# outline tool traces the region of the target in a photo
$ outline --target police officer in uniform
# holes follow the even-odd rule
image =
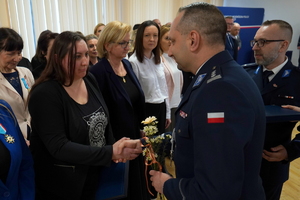
[[[176,179],[157,171],[150,171],[152,184],[158,192],[163,193],[168,200],[190,199],[231,200],[235,199],[252,200],[261,200],[265,198],[259,174],[263,144],[265,124],[265,113],[262,98],[255,84],[241,66],[237,64],[225,49],[226,24],[223,14],[213,5],[199,2],[180,8],[178,14],[173,23],[169,34],[171,45],[169,51],[169,56],[173,56],[183,71],[192,72],[195,76],[185,92],[182,100],[175,114],[176,118],[175,137],[176,143],[174,157],[176,169]]]
[[[291,42],[293,30],[290,24],[282,20],[271,20],[269,21],[265,21],[259,29],[251,43],[254,53],[256,65],[248,65],[244,66],[257,85],[260,91],[265,105],[278,105],[278,106],[290,104],[300,106],[300,94],[299,90],[300,86],[300,74],[299,69],[293,65],[286,55],[290,42]],[[260,175],[261,175],[267,200],[279,200],[283,184],[288,179],[289,169],[289,162],[296,158],[298,155],[296,150],[290,142],[291,134],[296,122],[279,122],[274,123],[266,123],[266,135],[264,145],[263,157]]]

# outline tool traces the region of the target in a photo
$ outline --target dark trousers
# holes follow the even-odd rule
[[[299,68],[300,66],[300,54],[299,52],[298,64]]]
[[[177,110],[177,106],[176,108],[171,108],[171,122],[170,126],[166,129],[166,132],[173,132],[173,130],[175,127],[175,111]]]
[[[146,117],[155,116],[157,119],[158,123],[157,125],[158,131],[157,135],[161,134],[165,132],[166,113],[166,106],[165,102],[158,104],[146,103],[145,106],[145,113]],[[150,169],[149,168],[147,174],[148,178],[148,182],[149,186],[151,192],[154,196],[151,195],[151,198],[155,198],[157,197],[157,193],[154,188],[151,184],[149,173]]]
[[[165,102],[158,104],[146,103],[145,106],[145,113],[146,117],[155,116],[157,119],[158,123],[157,125],[158,131],[157,135],[161,134],[165,132],[166,114],[166,106]]]
[[[264,191],[265,189],[266,200],[280,200],[281,193],[283,185],[284,184],[278,184],[276,185],[263,183]]]

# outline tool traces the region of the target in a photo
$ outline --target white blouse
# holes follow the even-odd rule
[[[144,93],[146,103],[150,103],[157,104],[161,103],[166,102],[167,112],[166,118],[170,120],[170,110],[168,96],[168,92],[167,85],[164,72],[164,68],[162,64],[155,64],[154,58],[154,54],[152,52],[151,58],[144,57],[144,59],[143,63],[139,62],[137,58],[135,53],[134,53],[130,56],[129,61],[131,62],[133,70],[135,73],[140,83]]]
[[[181,91],[183,83],[183,76],[181,71],[177,68],[177,64],[175,60],[171,57],[168,56],[168,54],[164,53],[162,55],[166,62],[164,63],[169,70],[170,70],[169,73],[173,73],[169,75],[171,75],[174,86],[172,93],[171,98],[169,96],[170,104],[170,108],[177,108],[181,100]],[[171,92],[170,90],[169,93]],[[166,70],[165,71],[166,73]]]

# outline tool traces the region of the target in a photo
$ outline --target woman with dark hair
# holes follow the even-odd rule
[[[47,50],[48,42],[49,41],[45,42],[43,41],[47,40],[48,34],[49,36],[52,32],[50,30],[46,30],[42,32],[41,32],[38,39],[37,43],[36,52],[34,56],[33,56],[31,60],[31,64],[33,68],[33,70],[42,64],[46,65],[45,55],[43,51],[43,50]]]
[[[32,73],[28,68],[22,67],[17,66],[22,57],[21,53],[23,48],[23,41],[21,37],[17,32],[12,29],[8,28],[0,28],[0,97],[8,103],[10,104],[17,119],[22,133],[28,144],[29,135],[31,131],[30,124],[30,115],[27,108],[27,99],[29,91],[31,87],[34,83],[34,79]]]
[[[134,52],[129,59],[132,65],[134,71],[141,85],[145,95],[145,117],[151,116],[155,116],[158,120],[158,134],[164,133],[166,128],[171,124],[170,116],[170,112],[168,96],[168,91],[164,72],[164,68],[161,63],[159,43],[160,43],[160,27],[154,22],[149,20],[142,23],[138,28],[136,36]]]
[[[29,99],[29,108],[32,118],[32,125],[31,148],[33,156],[36,175],[36,200],[63,200],[67,199],[78,200],[91,200],[95,198],[99,174],[102,166],[110,166],[112,161],[120,161],[135,159],[141,151],[140,140],[131,140],[123,138],[114,143],[114,139],[111,131],[108,111],[102,95],[93,76],[87,73],[89,61],[88,48],[84,36],[74,32],[66,31],[57,36],[54,42],[45,70],[32,88]],[[132,148],[124,148],[122,152],[118,154],[119,149],[122,145]]]
[[[47,61],[49,58],[49,53],[52,47],[54,39],[57,37],[58,33],[54,33],[49,30],[46,30],[42,32],[39,37],[37,46],[36,53],[32,59],[31,62],[33,68],[33,72],[32,72],[35,79],[37,79],[45,68],[46,66]]]
[[[15,200],[19,199],[34,200],[35,192],[33,162],[31,154],[29,149],[26,144],[24,140],[16,119],[14,114],[11,108],[7,102],[0,98],[0,199],[10,199]]]

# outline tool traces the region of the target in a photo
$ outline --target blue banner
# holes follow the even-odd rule
[[[226,16],[231,16],[233,17],[235,22],[239,23],[241,25],[241,29],[239,34],[242,42],[242,46],[238,53],[238,57],[237,62],[240,64],[244,64],[254,62],[254,58],[252,49],[250,45],[250,41],[253,40],[254,37],[261,24],[263,23],[264,15],[264,8],[250,8],[228,7],[218,7],[225,17]]]

